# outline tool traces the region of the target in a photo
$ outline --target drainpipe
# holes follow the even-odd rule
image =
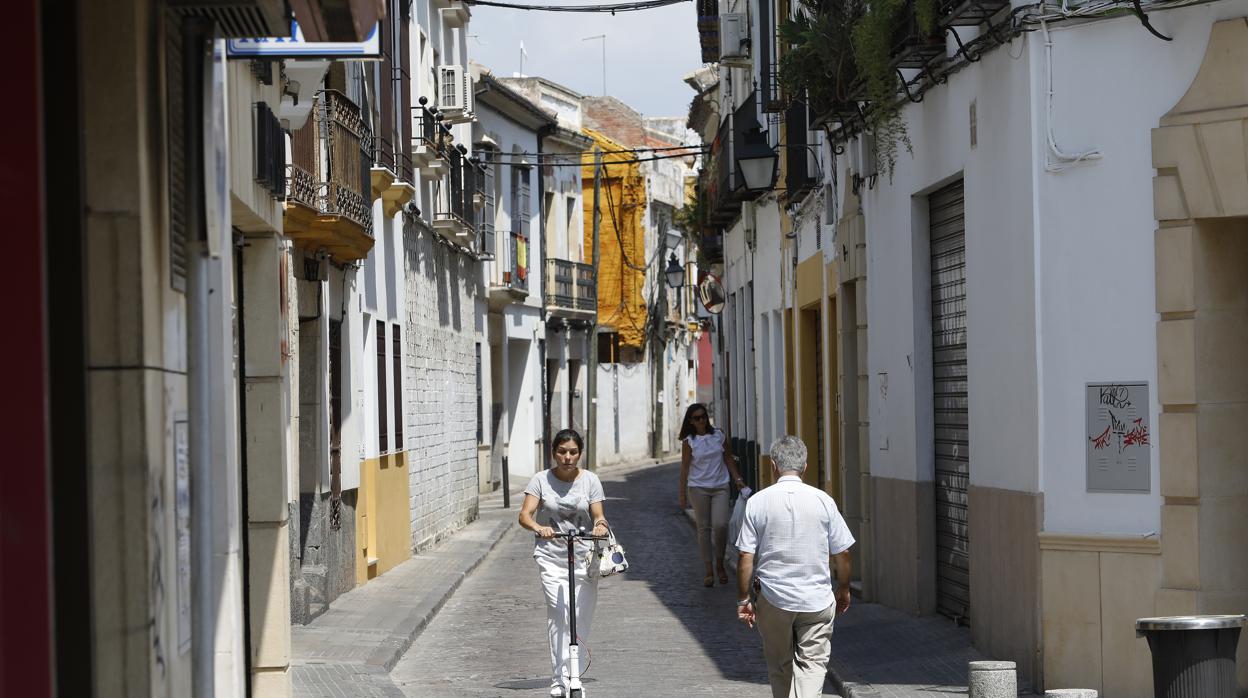
[[[538,268],[542,281],[542,286],[540,290],[541,321],[544,335],[548,336],[546,323],[548,319],[546,298],[547,270],[544,264],[546,257],[546,250],[550,244],[546,222],[548,213],[545,209],[546,177],[542,156],[545,151],[544,144],[547,137],[554,132],[554,125],[549,123],[537,129],[537,144],[539,207],[539,221],[538,230],[542,242]],[[544,344],[540,355],[542,422],[543,427],[542,440],[542,463],[545,463],[551,452],[551,420],[548,384],[549,379]]]

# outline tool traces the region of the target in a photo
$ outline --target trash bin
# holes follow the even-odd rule
[[[1236,649],[1241,629],[1245,622],[1245,615],[1211,615],[1144,618],[1136,620],[1137,636],[1146,637],[1152,654],[1154,685],[1154,698],[1236,698]]]

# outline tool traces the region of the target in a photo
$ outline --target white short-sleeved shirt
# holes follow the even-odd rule
[[[692,434],[685,439],[690,448],[692,459],[687,483],[690,487],[713,488],[726,487],[730,479],[728,470],[724,462],[724,432],[716,429],[705,435]]]
[[[795,612],[819,612],[831,606],[834,600],[829,556],[849,549],[855,542],[834,500],[821,490],[807,485],[797,476],[787,475],[748,499],[743,523],[736,544],[739,552],[755,554],[755,572],[767,601],[779,609]]]
[[[525,493],[540,498],[534,518],[539,525],[548,526],[562,533],[572,532],[583,529],[588,532],[592,529],[592,517],[589,510],[589,505],[606,500],[600,480],[596,474],[587,470],[581,470],[575,480],[568,482],[561,481],[551,469],[536,473],[526,487]],[[535,554],[566,556],[566,542],[559,540],[547,540],[538,538],[535,547]],[[590,543],[579,541],[578,545],[588,550]]]

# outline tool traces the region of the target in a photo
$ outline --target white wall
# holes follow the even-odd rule
[[[1175,41],[1159,42],[1130,17],[1052,29],[1055,94],[1051,123],[1057,143],[1069,153],[1097,146],[1105,157],[1058,174],[1044,171],[1047,79],[1043,34],[1036,32],[986,56],[905,109],[915,156],[902,155],[893,182],[882,176],[877,187],[862,194],[868,233],[868,296],[872,474],[923,481],[931,477],[930,312],[925,193],[964,173],[966,201],[971,479],[973,485],[1044,493],[1046,531],[1143,534],[1159,528],[1155,303],[1150,131],[1188,87],[1202,59],[1212,21],[1246,14],[1248,3],[1239,0],[1154,14],[1152,20]],[[1148,381],[1153,432],[1152,494],[1092,494],[1085,492],[1085,383],[1105,381]],[[978,114],[978,146],[970,148],[968,112],[973,100]],[[887,394],[882,393],[882,373],[887,373]]]
[[[867,227],[868,281],[870,454],[872,475],[912,480],[932,479],[932,423],[929,253],[925,198],[915,199],[965,172],[967,244],[972,484],[1031,491],[1037,488],[1035,401],[1035,380],[1031,216],[1029,54],[1015,61],[1002,49],[963,71],[904,111],[914,148],[913,159],[902,150],[893,182],[882,174],[874,189],[861,188]],[[978,103],[979,143],[975,151],[969,148],[968,110],[972,99]]]
[[[1201,63],[1213,20],[1245,16],[1248,3],[1237,0],[1149,15],[1152,22],[1175,41],[1163,43],[1140,29],[1137,19],[1129,18],[1052,30],[1055,89],[1053,128],[1059,145],[1069,152],[1097,146],[1104,152],[1103,160],[1059,174],[1040,175],[1038,191],[1044,204],[1039,219],[1040,284],[1038,288],[1042,363],[1042,481],[1045,492],[1045,530],[1071,532],[1144,533],[1158,530],[1160,513],[1156,330],[1152,192],[1151,129],[1183,95]],[[1085,449],[1084,384],[1105,381],[1147,381],[1150,385],[1150,418],[1153,441],[1149,495],[1085,493]],[[1042,106],[1044,72],[1037,64],[1036,106]],[[1042,55],[1041,35],[1033,35],[1030,49],[1039,65]],[[1105,56],[1131,56],[1130,60],[1104,60]]]
[[[623,364],[599,363],[598,368],[597,388],[598,396],[597,428],[598,438],[597,457],[599,466],[640,460],[650,458],[650,441],[652,392],[650,374],[647,363]],[[617,452],[614,436],[615,419],[619,413],[619,447]]]

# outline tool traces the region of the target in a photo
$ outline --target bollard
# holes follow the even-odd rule
[[[1010,661],[970,661],[968,665],[969,698],[1013,698],[1017,697],[1016,664]]]
[[[1051,689],[1044,692],[1045,697],[1063,698],[1099,698],[1099,694],[1097,690],[1093,689]]]

